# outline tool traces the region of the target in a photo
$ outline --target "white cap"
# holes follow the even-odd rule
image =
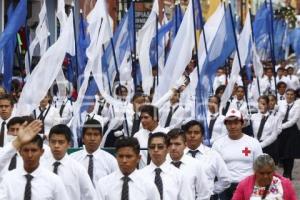
[[[237,118],[241,120],[243,120],[243,118],[242,113],[238,110],[234,108],[231,109],[230,108],[226,114],[224,121],[225,122],[231,118]]]
[[[292,64],[287,64],[285,68],[288,69],[289,68],[293,68],[294,70],[294,65]]]

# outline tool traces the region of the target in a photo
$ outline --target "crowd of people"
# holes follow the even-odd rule
[[[232,95],[223,108],[221,104],[221,98],[226,86],[226,69],[220,68],[217,72],[214,84],[214,93],[209,97],[206,118],[196,120],[196,113],[194,105],[195,97],[189,88],[189,72],[185,72],[178,87],[172,89],[157,101],[152,103],[152,97],[144,94],[138,89],[133,93],[127,85],[117,84],[114,97],[122,104],[114,104],[99,93],[88,102],[87,109],[80,114],[80,129],[75,133],[70,128],[73,118],[73,100],[67,97],[63,98],[53,95],[49,92],[30,116],[16,116],[18,93],[9,94],[1,89],[0,102],[0,200],[28,199],[76,199],[127,200],[131,199],[175,200],[210,199],[214,200],[245,199],[297,199],[295,191],[291,182],[294,160],[300,156],[299,145],[300,141],[299,130],[300,120],[299,79],[296,75],[293,65],[282,63],[277,69],[276,77],[270,68],[266,66],[264,76],[258,82],[254,76],[253,81],[243,81],[243,75],[237,83]],[[283,167],[283,174],[279,175],[275,171],[278,166]],[[74,138],[81,148],[74,149]],[[259,85],[260,95],[257,96],[255,88]],[[188,67],[193,64],[193,59]],[[156,90],[154,85],[152,92]]]

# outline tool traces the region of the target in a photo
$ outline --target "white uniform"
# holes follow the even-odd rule
[[[287,88],[291,88],[295,90],[298,90],[296,89],[300,88],[300,83],[298,77],[295,75],[288,75],[287,78]]]
[[[202,144],[196,149],[196,150],[200,151],[196,154],[195,158],[200,161],[201,165],[205,171],[206,174],[208,178],[208,182],[207,182],[209,189],[212,193],[211,195],[214,194],[218,194],[220,193],[230,186],[231,181],[230,177],[229,172],[225,163],[221,156],[214,150]],[[189,152],[190,148],[186,148],[185,150],[185,154],[191,156]],[[215,183],[215,181],[216,176],[217,177],[217,181]]]
[[[139,143],[141,148],[147,148],[148,146],[148,142],[149,134],[152,133],[160,132],[167,133],[169,129],[163,128],[158,125],[154,130],[150,132],[151,131],[142,128],[134,135],[135,139],[136,137]],[[140,161],[139,166],[140,169],[146,166],[147,165],[148,151],[146,150],[141,150],[140,153],[141,157]]]
[[[263,116],[267,117],[267,119],[263,128],[263,129],[260,140],[261,147],[264,148],[271,144],[276,140],[278,135],[281,133],[281,120],[280,120],[273,115],[269,115],[269,113],[264,114],[260,113],[256,113],[251,116],[252,125],[253,129],[254,137],[257,138],[258,131],[260,126],[261,120]]]
[[[187,155],[183,155],[181,159],[180,160],[181,163],[179,167],[180,171],[181,171],[188,182],[188,186],[190,187],[191,191],[196,191],[194,192],[193,193],[193,199],[201,200],[210,199],[210,197],[212,193],[208,187],[207,182],[208,182],[208,178],[202,166],[202,163],[196,159],[191,157]],[[170,164],[172,164],[172,160],[170,156],[169,157],[168,155],[167,160]]]
[[[0,130],[3,122],[4,122],[4,141],[3,145],[7,144],[8,143],[13,140],[14,136],[10,135],[7,134],[7,124],[12,117],[13,119],[13,116],[10,116],[8,119],[4,120],[1,118],[0,119]]]
[[[180,128],[185,118],[185,111],[183,107],[177,103],[173,105],[172,106],[172,117],[170,123],[171,124],[167,127],[170,129],[176,128]],[[165,127],[170,110],[171,105],[170,102],[168,102],[164,104],[164,106],[160,109],[159,110],[159,123],[161,127]]]
[[[241,180],[250,175],[253,174],[253,163],[258,156],[262,154],[262,150],[261,146],[257,140],[245,134],[241,138],[237,140],[233,140],[226,136],[218,140],[214,143],[212,148],[219,152],[226,164],[230,174],[233,183],[239,183]]]
[[[212,133],[210,141],[210,144],[213,144],[214,142],[215,141],[221,137],[227,135],[227,131],[226,127],[224,123],[224,120],[225,116],[218,114],[220,113],[215,113],[213,114],[209,112],[208,111],[207,118],[207,122],[208,126],[210,125],[210,121],[213,119],[216,119],[214,124],[213,126]]]
[[[70,157],[66,154],[61,160],[58,161],[62,164],[60,164],[57,169],[57,174],[62,180],[65,186],[67,192],[70,199],[83,200],[97,200],[96,192],[91,181],[89,176],[87,173],[86,169],[79,163],[75,160]],[[53,158],[51,158],[44,162],[43,164],[49,171],[53,171],[54,167],[54,165],[53,164],[57,161]]]
[[[94,166],[93,171],[93,182],[95,183],[101,178],[112,173],[118,169],[118,167],[116,159],[110,154],[104,151],[99,148],[99,149],[92,154],[93,156],[93,162]],[[88,155],[91,155],[84,149],[70,154],[70,157],[74,159],[83,165],[87,172],[89,163],[89,159]]]
[[[138,172],[140,171],[136,170],[135,171],[131,173],[128,177],[131,179],[128,183],[129,195],[129,199],[148,200],[158,200],[160,199],[158,191],[154,183],[149,181],[150,180],[145,179],[143,174],[142,174]],[[98,181],[96,185],[96,189],[98,196],[99,200],[120,200],[121,198],[123,182],[122,178],[124,177],[124,176],[119,169],[113,173],[107,176],[102,178]]]
[[[56,175],[40,166],[36,170],[29,174],[33,176],[33,178],[31,181],[31,200],[68,200],[69,198],[66,191],[65,187],[61,179]],[[25,187],[27,181],[25,175],[28,174],[24,169],[18,169],[9,172],[4,176],[2,181],[0,185],[0,200],[17,200],[24,199],[24,195]]]
[[[166,200],[190,200],[194,199],[192,197],[193,191],[190,190],[190,187],[186,187],[187,181],[181,171],[174,166],[168,163],[169,162],[165,162],[160,166],[159,167],[162,171],[160,175],[162,180],[163,186],[163,199]],[[151,162],[149,165],[140,170],[140,172],[146,180],[155,181],[155,169],[158,168],[155,164]]]

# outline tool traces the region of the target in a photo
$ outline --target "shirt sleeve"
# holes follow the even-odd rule
[[[210,198],[210,193],[209,189],[207,185],[208,179],[207,175],[205,174],[202,167],[200,165],[197,169],[197,179],[196,188],[197,200],[209,200]]]
[[[214,153],[215,161],[214,165],[216,172],[216,176],[218,180],[215,182],[214,187],[213,193],[215,194],[219,194],[220,193],[230,186],[231,182],[230,175],[226,165],[222,157],[216,152]]]
[[[253,156],[253,161],[257,159],[257,157],[263,154],[262,148],[259,142],[255,139],[254,138],[254,142],[253,145],[254,143],[253,147],[254,151]]]
[[[289,117],[290,119],[286,122],[282,124],[282,129],[286,129],[291,127],[296,124],[298,119],[299,119],[300,115],[300,110],[299,106],[295,105],[295,113],[290,117]]]
[[[15,154],[16,152],[17,154],[17,151],[13,145],[12,146],[12,142],[8,143],[3,147],[4,148],[0,150],[0,171],[2,171],[5,166],[9,163],[11,159]]]
[[[8,200],[9,198],[7,188],[7,183],[6,185],[5,181],[2,181],[0,184],[0,200]]]

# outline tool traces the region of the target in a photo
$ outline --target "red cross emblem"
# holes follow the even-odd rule
[[[246,157],[251,153],[251,152],[250,148],[249,150],[248,147],[245,147],[244,151],[243,149],[242,152]]]

